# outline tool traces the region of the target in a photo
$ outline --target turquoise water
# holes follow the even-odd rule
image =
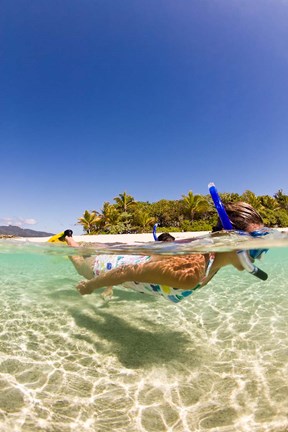
[[[232,268],[225,268],[218,273],[209,284],[178,305],[171,304],[167,301],[116,288],[112,300],[106,304],[97,293],[82,298],[74,289],[80,279],[66,255],[68,250],[40,245],[21,245],[0,241],[1,335],[0,344],[0,431],[10,432],[59,431],[128,431],[156,431],[283,432],[288,430],[288,328],[287,311],[288,247],[287,238],[283,244],[270,250],[260,267],[269,273],[269,281],[263,282],[245,272],[238,272]]]

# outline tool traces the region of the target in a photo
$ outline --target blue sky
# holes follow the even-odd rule
[[[85,210],[100,210],[104,201],[113,202],[114,197],[125,191],[138,200],[153,202],[163,198],[178,199],[189,191],[206,195],[208,182],[214,181],[220,192],[243,192],[248,189],[259,195],[273,195],[280,188],[287,194],[288,82],[288,2],[283,0],[159,0],[2,0],[0,8],[0,92],[1,194],[0,225],[11,223],[38,230],[57,232],[69,227],[81,234],[81,228],[74,225]]]

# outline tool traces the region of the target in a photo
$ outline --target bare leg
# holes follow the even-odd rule
[[[78,273],[82,276],[89,280],[94,278],[93,267],[93,266],[90,259],[85,258],[81,256],[70,256],[69,258],[73,264]],[[71,237],[66,236],[65,239],[66,243],[71,247],[76,247],[76,248],[80,247],[79,243],[78,243]]]
[[[196,254],[194,255],[185,255],[161,258],[157,257],[152,257],[149,261],[139,264],[131,264],[120,266],[109,271],[101,273],[99,276],[88,281],[83,281],[78,284],[77,288],[81,295],[90,294],[95,290],[109,286],[122,285],[126,282],[133,281],[154,284],[159,284],[181,289],[188,290],[192,289],[198,285],[205,275],[206,262],[208,258],[208,254]],[[214,274],[219,269],[214,267]]]
[[[94,278],[93,266],[94,260],[95,259],[91,260],[89,258],[85,258],[80,256],[71,256],[69,257],[75,268],[80,275],[85,277],[86,279],[90,280]],[[113,295],[113,286],[108,286],[110,287],[106,287],[105,291],[101,294],[103,300],[107,301],[111,299]],[[79,243],[78,243],[71,237],[65,236],[65,240],[68,245],[72,247],[80,247]]]
[[[70,237],[66,236],[65,239],[66,242],[69,246],[74,247],[80,247],[79,243],[75,241],[73,237],[69,236]]]

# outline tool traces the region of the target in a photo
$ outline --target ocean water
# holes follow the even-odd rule
[[[114,431],[137,432],[185,431],[214,432],[288,432],[288,243],[286,237],[280,245],[275,241],[260,267],[269,274],[268,280],[263,282],[248,274],[228,267],[220,271],[209,284],[176,306],[164,300],[115,287],[113,298],[106,304],[97,293],[82,298],[74,288],[81,279],[67,257],[67,248],[48,245],[21,244],[0,240],[0,313],[0,432]],[[220,246],[227,251],[231,246],[231,239],[223,238]],[[181,253],[175,246],[167,245],[164,253]]]

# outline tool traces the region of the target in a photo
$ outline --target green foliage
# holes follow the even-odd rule
[[[156,219],[153,217],[151,217],[150,213],[146,210],[138,209],[134,214],[134,225],[139,228],[138,229],[139,232],[149,232],[153,227],[154,223],[156,223]]]
[[[130,208],[136,205],[136,203],[133,197],[124,192],[123,194],[119,194],[119,196],[114,198],[115,203],[116,201],[116,206],[117,210],[124,212],[128,212]]]
[[[261,201],[252,191],[246,190],[241,197],[241,200],[253,206],[255,210],[259,211],[260,213],[263,208]]]
[[[180,227],[180,217],[181,213],[180,208],[180,201],[164,200],[164,199],[154,203],[152,203],[150,213],[161,226]]]
[[[176,227],[158,227],[158,231],[157,229],[158,234],[167,232],[166,233],[176,232],[183,231],[180,228]]]
[[[280,207],[281,208],[287,211],[288,211],[288,196],[283,193],[283,190],[278,190],[274,197],[278,203]]]
[[[203,220],[198,220],[200,221],[195,221],[192,223],[192,227],[191,231],[211,231],[212,229],[212,225],[209,223]]]
[[[259,199],[264,209],[269,209],[275,211],[279,209],[280,207],[280,206],[276,199],[273,197],[266,195],[264,196],[260,196]]]
[[[276,212],[276,220],[277,218],[276,225],[278,227],[288,227],[288,211],[284,209],[281,209]]]
[[[277,220],[276,213],[270,209],[266,209],[265,212],[266,213],[262,215],[263,221],[265,226],[273,227],[277,226]]]
[[[126,233],[126,227],[124,223],[122,222],[118,222],[117,224],[113,225],[107,225],[105,231],[106,234],[121,234]]]
[[[77,223],[83,226],[83,230],[88,234],[93,234],[98,231],[96,229],[100,226],[101,218],[97,212],[95,211],[90,212],[87,210],[85,210],[84,214],[79,218]]]
[[[100,213],[95,210],[91,211],[85,210],[84,214],[78,220],[78,224],[82,225],[84,231],[88,234],[103,233],[110,234],[152,232],[153,225],[157,222],[159,225],[159,231],[163,232],[192,231],[210,231],[217,222],[217,213],[211,200],[210,195],[196,195],[190,190],[187,195],[182,195],[182,199],[176,200],[170,200],[162,199],[154,203],[137,201],[130,195],[125,192],[114,198],[115,203],[104,202],[103,207]],[[265,226],[272,227],[288,227],[288,197],[281,189],[272,197],[268,195],[257,196],[251,191],[247,190],[241,195],[234,193],[223,193],[219,195],[225,205],[229,202],[245,201],[252,205],[262,216]]]
[[[185,220],[182,221],[180,227],[180,231],[183,232],[181,231],[185,232],[189,232],[192,231],[192,224],[190,220],[185,219]]]
[[[206,198],[200,195],[194,195],[192,191],[189,191],[187,195],[188,196],[182,195],[183,200],[181,201],[183,202],[184,214],[185,214],[189,217],[191,221],[193,221],[196,215],[200,213],[200,214],[208,211],[210,206]]]
[[[235,193],[220,193],[220,197],[222,201],[224,204],[228,203],[232,203],[236,202],[241,201],[241,196],[239,194]]]
[[[195,231],[210,231],[212,230],[212,226],[211,223],[207,222],[208,221],[202,220],[194,221],[192,222],[188,220],[184,220],[181,225],[181,229],[180,231],[188,232]]]

